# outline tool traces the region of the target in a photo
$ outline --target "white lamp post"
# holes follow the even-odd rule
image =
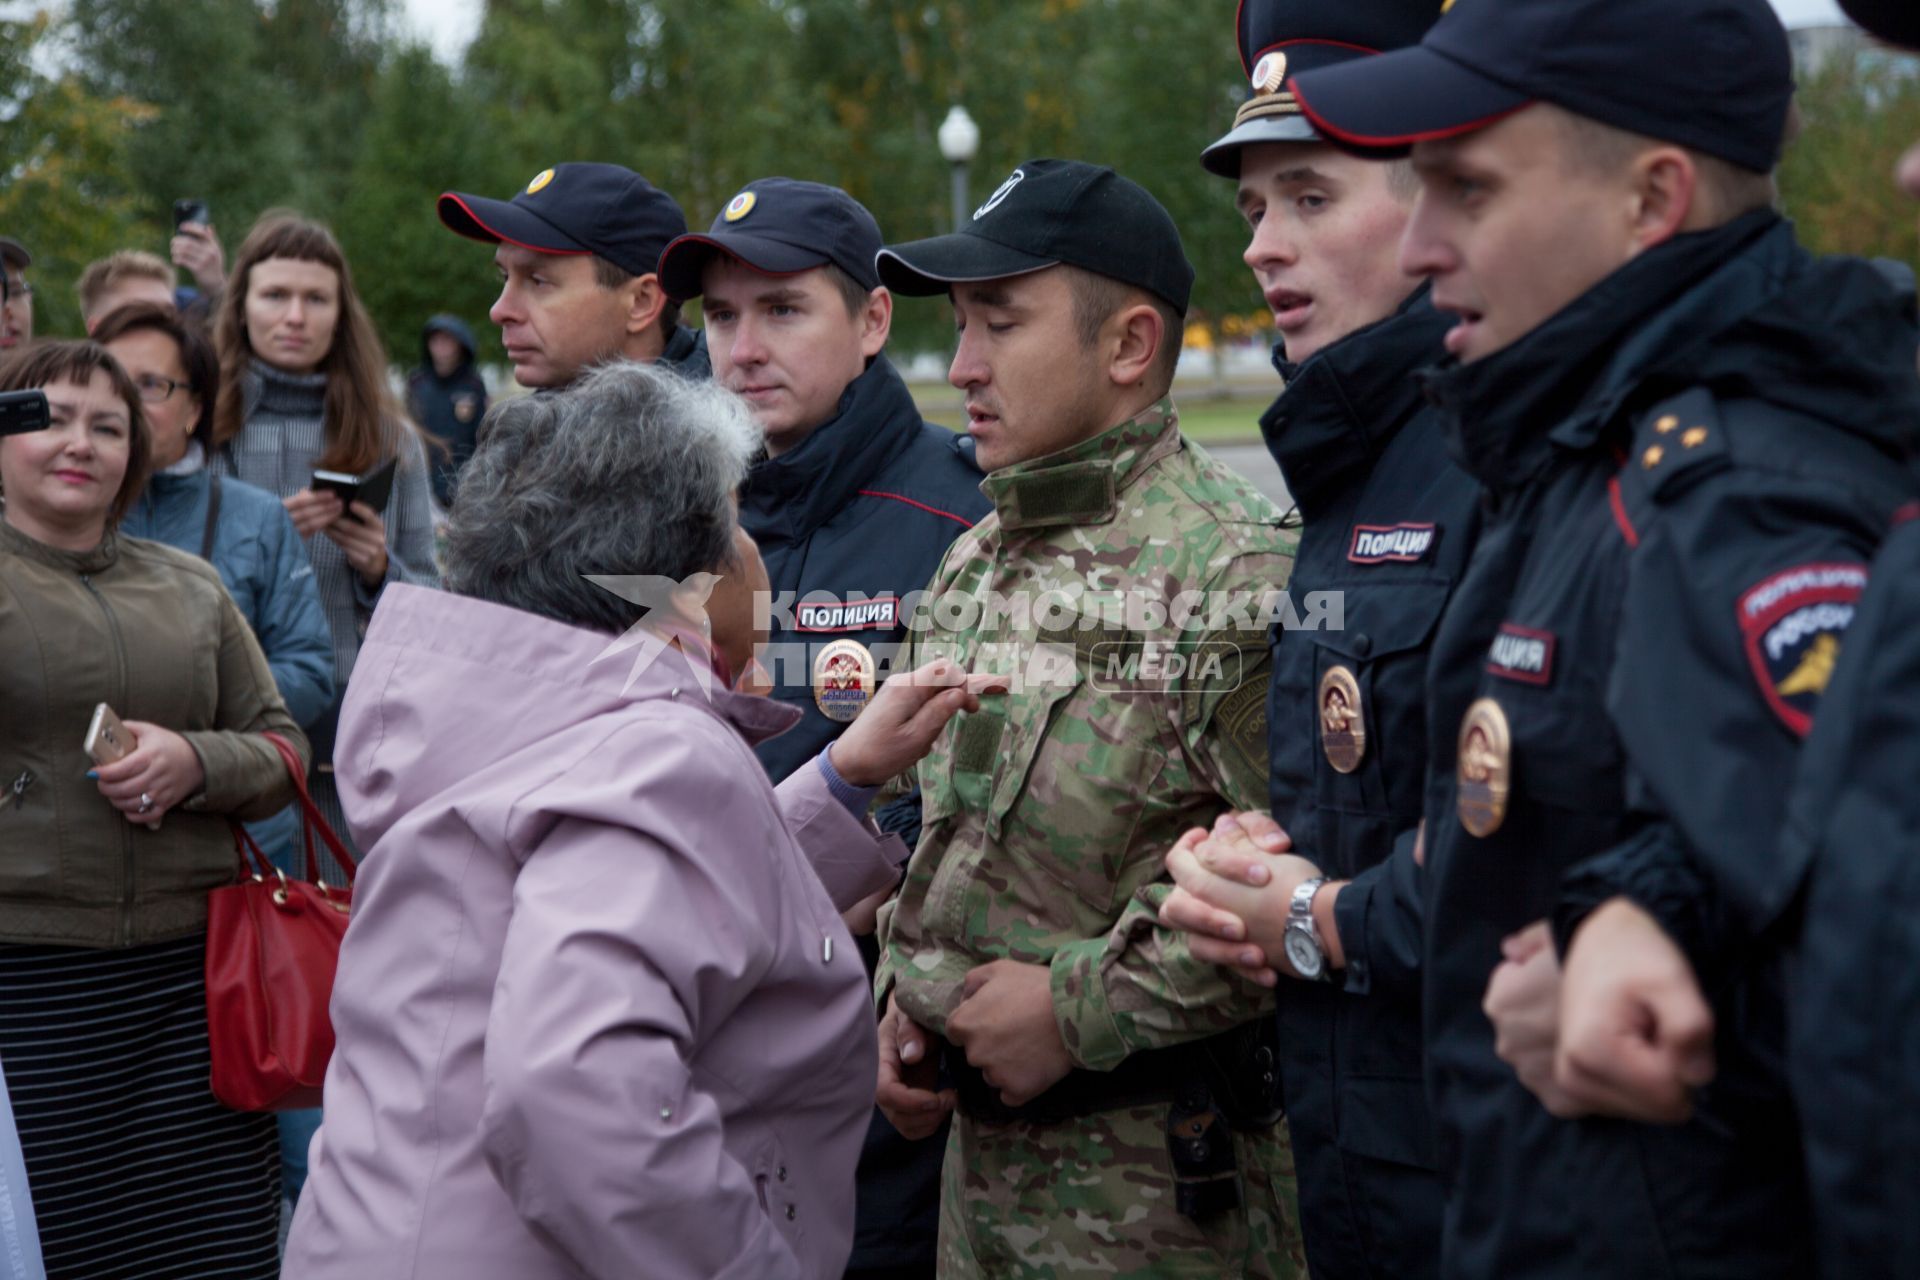
[[[968,167],[977,154],[980,138],[979,127],[963,107],[957,104],[952,106],[937,132],[938,145],[943,156],[951,165],[953,229],[956,233],[966,224],[968,217]]]

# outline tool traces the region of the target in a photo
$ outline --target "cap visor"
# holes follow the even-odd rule
[[[980,235],[962,233],[930,238],[882,249],[875,260],[880,279],[891,291],[908,296],[934,296],[947,293],[949,284],[999,279],[1027,274],[1057,265],[1060,260],[1041,257],[999,244]]]
[[[18,241],[8,237],[0,237],[0,260],[10,261],[22,269],[32,266],[32,256]]]
[[[509,202],[447,191],[438,198],[437,209],[440,219],[449,229],[466,238],[489,243],[507,243],[542,253],[580,254],[592,251],[527,209]]]
[[[703,291],[703,272],[713,254],[718,251],[737,259],[756,272],[775,277],[795,275],[827,264],[830,259],[826,255],[760,236],[723,232],[705,234],[694,233],[679,237],[668,245],[659,262],[659,274],[662,286],[670,298],[681,301],[699,296]]]
[[[1240,151],[1244,146],[1266,143],[1297,143],[1322,141],[1310,122],[1303,115],[1286,115],[1268,119],[1254,120],[1238,126],[1205,149],[1200,156],[1202,165],[1210,172],[1222,177],[1238,179],[1240,170]]]
[[[1920,8],[1916,8],[1910,0],[1841,0],[1841,8],[1856,22],[1868,31],[1884,40],[1911,48],[1920,48]]]
[[[1416,142],[1439,140],[1475,131],[1531,104],[1533,100],[1426,47],[1414,46],[1375,57],[1358,59],[1298,75],[1288,82],[1305,115],[1327,140],[1353,152],[1385,158],[1405,155]]]

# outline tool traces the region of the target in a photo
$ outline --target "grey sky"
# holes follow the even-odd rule
[[[477,32],[482,0],[404,0],[407,17],[413,31],[430,40],[441,59],[453,61]],[[1844,22],[1835,0],[1771,0],[1788,26]]]

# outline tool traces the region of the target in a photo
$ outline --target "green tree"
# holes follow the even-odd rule
[[[6,157],[0,188],[0,229],[25,243],[34,256],[36,331],[40,336],[75,336],[82,332],[75,283],[86,262],[125,245],[152,241],[161,233],[145,212],[132,175],[136,130],[153,116],[153,109],[129,97],[95,98],[73,72],[50,77],[37,68],[45,61],[37,55],[52,26],[44,11],[26,20],[0,20],[0,110],[0,157]]]
[[[1802,83],[1799,95],[1803,133],[1784,155],[1780,176],[1784,207],[1797,223],[1803,242],[1818,252],[1895,257],[1920,270],[1920,237],[1912,202],[1896,190],[1891,176],[1902,152],[1920,138],[1920,61],[1871,46],[1848,56],[1836,57]]]
[[[389,55],[374,92],[372,105],[335,223],[360,291],[395,363],[403,367],[419,360],[421,327],[431,314],[450,311],[468,322],[481,342],[483,360],[500,358],[497,330],[483,321],[499,285],[488,249],[447,232],[435,213],[438,194],[449,189],[494,191],[487,178],[498,169],[474,94],[423,46],[404,46]]]

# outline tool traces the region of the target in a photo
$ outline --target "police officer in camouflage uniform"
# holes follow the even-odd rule
[[[1272,1008],[1261,988],[1191,958],[1183,936],[1156,925],[1164,851],[1181,832],[1226,810],[1259,805],[1265,792],[1265,626],[1290,571],[1292,545],[1272,504],[1181,436],[1169,393],[1193,276],[1171,218],[1145,191],[1104,168],[1038,159],[1018,167],[961,233],[884,250],[881,277],[899,294],[951,293],[961,334],[949,381],[962,389],[993,512],[951,548],[914,627],[915,662],[936,654],[1015,677],[1005,705],[948,727],[921,769],[925,829],[901,892],[882,919],[883,1094],[897,1082],[887,1053],[903,1017],[937,1034],[960,1100],[942,1190],[941,1275],[953,1277],[1290,1277],[1302,1271],[1289,1144],[1260,1078],[1272,1076],[1271,1047],[1234,1029]]]
[[[1399,242],[1419,186],[1409,168],[1347,155],[1319,136],[1283,85],[1290,74],[1416,43],[1439,15],[1439,0],[1245,0],[1238,13],[1238,44],[1254,93],[1201,160],[1210,171],[1234,180],[1252,239],[1246,254],[1282,336],[1274,357],[1286,387],[1260,424],[1304,520],[1292,593],[1341,592],[1344,627],[1314,632],[1275,629],[1270,707],[1271,814],[1237,815],[1236,826],[1271,841],[1258,888],[1244,887],[1216,840],[1168,858],[1179,888],[1162,909],[1166,923],[1215,930],[1216,941],[1194,939],[1195,951],[1232,965],[1252,959],[1286,975],[1277,988],[1282,1096],[1298,1165],[1303,1232],[1312,1274],[1322,1280],[1411,1280],[1436,1274],[1444,1190],[1437,1173],[1419,1042],[1423,876],[1413,857],[1425,786],[1427,647],[1478,536],[1480,485],[1449,458],[1444,420],[1421,398],[1415,372],[1440,358],[1447,319],[1430,305],[1427,288],[1398,269]]]
[[[1298,75],[1292,89],[1316,128],[1370,154],[1411,154],[1423,184],[1401,259],[1433,280],[1434,304],[1457,319],[1425,390],[1447,417],[1457,454],[1488,491],[1482,534],[1432,647],[1427,819],[1425,1047],[1442,1163],[1450,1179],[1441,1271],[1449,1277],[1803,1277],[1812,1249],[1798,1136],[1782,1070],[1784,990],[1773,936],[1790,901],[1774,854],[1800,744],[1821,705],[1874,549],[1905,499],[1920,410],[1912,294],[1867,262],[1810,257],[1775,210],[1772,180],[1792,97],[1787,35],[1764,0],[1459,0],[1415,48]],[[1649,33],[1692,57],[1649,51]]]

